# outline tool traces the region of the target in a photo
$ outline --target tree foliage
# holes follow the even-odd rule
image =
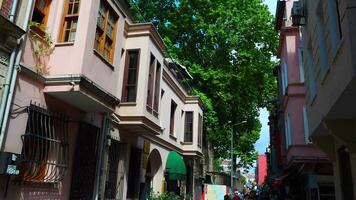
[[[206,107],[204,114],[205,131],[207,138],[213,143],[215,155],[219,157],[228,157],[231,131],[235,131],[235,147],[234,151],[242,160],[242,164],[247,165],[251,164],[257,157],[254,145],[259,136],[261,126],[258,120],[258,112],[264,101],[274,97],[275,80],[273,74],[274,63],[270,60],[276,48],[277,36],[273,28],[273,17],[261,0],[132,0],[134,18],[140,22],[144,19],[153,23],[167,45],[167,54],[180,61],[183,65],[187,66],[189,71],[194,78],[190,84],[194,87],[193,92],[201,97]],[[234,126],[243,120],[247,120],[247,123]]]

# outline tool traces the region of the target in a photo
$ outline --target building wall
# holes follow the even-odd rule
[[[0,14],[5,17],[7,18],[10,12],[11,6],[12,8],[13,0],[1,0],[0,3]]]
[[[257,181],[257,185],[260,186],[262,186],[263,185],[265,181],[265,177],[267,176],[267,164],[266,155],[259,155],[257,163],[257,174],[255,175],[258,175]]]

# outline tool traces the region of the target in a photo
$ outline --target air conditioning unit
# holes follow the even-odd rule
[[[295,1],[294,3],[293,1],[292,14],[291,12],[292,18],[292,25],[295,26],[300,26],[305,25],[305,20],[304,5],[299,1]]]

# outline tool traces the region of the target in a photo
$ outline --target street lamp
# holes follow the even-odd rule
[[[247,121],[245,120],[243,121],[242,121],[239,123],[234,124],[230,127],[232,127],[231,138],[231,147],[230,151],[231,155],[231,182],[230,184],[231,188],[230,187],[231,193],[233,193],[233,184],[234,186],[233,179],[234,168],[233,165],[234,167],[233,162],[233,147],[234,131],[233,127],[239,125],[247,123]],[[231,121],[228,122],[231,123]]]

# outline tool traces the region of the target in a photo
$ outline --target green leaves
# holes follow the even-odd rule
[[[213,142],[215,155],[219,157],[228,157],[232,125],[247,119],[247,124],[236,126],[236,132],[240,133],[235,139],[235,152],[245,165],[251,164],[257,155],[253,145],[259,137],[260,125],[258,118],[258,108],[268,99],[273,98],[276,94],[275,79],[273,75],[274,64],[271,60],[277,45],[277,35],[273,28],[273,17],[261,0],[136,0],[138,6],[143,14],[145,19],[154,23],[167,45],[167,55],[179,60],[183,65],[187,66],[189,71],[194,78],[190,83],[194,88],[194,93],[200,96],[206,107],[204,114],[204,124],[206,139]],[[140,17],[135,18],[140,21]],[[233,121],[229,125],[228,121]]]

